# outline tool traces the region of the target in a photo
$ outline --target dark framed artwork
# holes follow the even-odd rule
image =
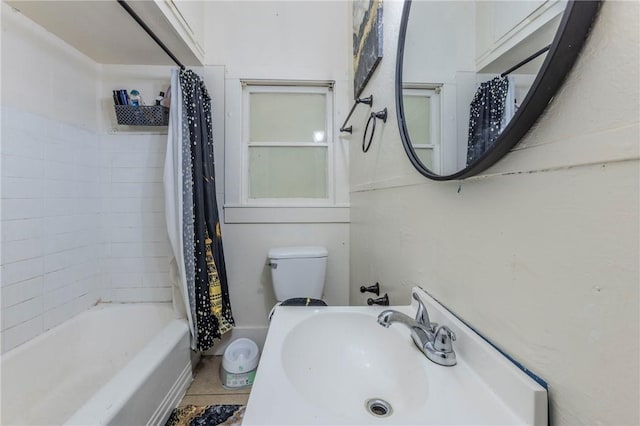
[[[382,0],[353,0],[353,35],[354,99],[359,97],[375,69],[382,58],[383,39],[382,26]]]

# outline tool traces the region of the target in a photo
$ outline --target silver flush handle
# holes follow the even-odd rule
[[[269,261],[267,265],[271,267],[271,269],[277,269],[278,264],[272,261]]]

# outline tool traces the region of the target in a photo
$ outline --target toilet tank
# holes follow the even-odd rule
[[[289,247],[273,248],[269,250],[268,255],[275,296],[278,301],[283,301],[291,298],[300,297],[322,298],[325,279],[328,252],[326,247]]]

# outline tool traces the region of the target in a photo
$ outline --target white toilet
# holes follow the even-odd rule
[[[308,298],[321,300],[322,298],[325,281],[328,252],[325,247],[311,246],[304,247],[289,247],[273,248],[269,250],[268,256],[273,286],[276,298],[279,303],[295,298]]]

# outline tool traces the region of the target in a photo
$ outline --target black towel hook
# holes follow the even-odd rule
[[[375,132],[376,123],[377,119],[381,119],[385,124],[387,119],[387,110],[386,106],[383,110],[376,112],[372,112],[367,122],[363,136],[362,145],[362,150],[364,153],[368,152],[372,142]],[[366,141],[366,137],[369,126],[373,119],[373,125],[371,134],[367,143]]]

